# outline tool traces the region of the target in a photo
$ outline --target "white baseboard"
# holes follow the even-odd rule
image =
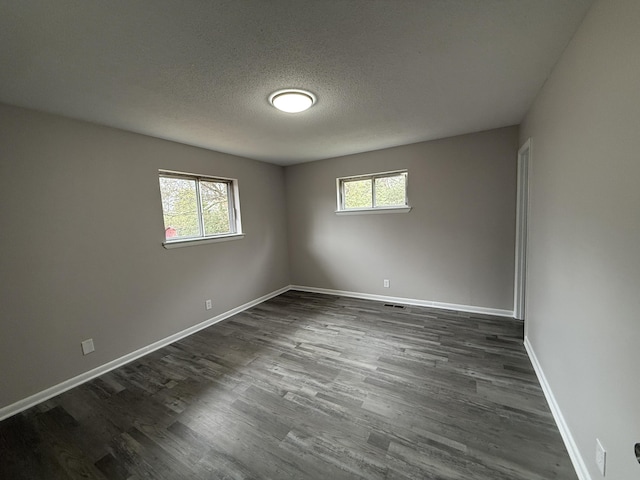
[[[312,287],[296,285],[291,285],[289,290],[296,290],[308,292],[372,300],[390,303],[395,303],[428,307],[441,309],[452,310],[490,315],[506,317],[513,317],[513,311],[509,310],[497,309],[484,307],[445,303],[423,300],[363,293]]]
[[[0,421],[47,400],[68,390],[104,374],[163,347],[226,319],[283,293],[289,290],[291,286],[287,286],[246,303],[158,341],[130,353],[44,390],[7,406],[0,408]]]
[[[528,337],[525,336],[524,345],[534,369],[546,399],[568,452],[579,480],[592,480],[582,456],[561,411],[543,371]]]

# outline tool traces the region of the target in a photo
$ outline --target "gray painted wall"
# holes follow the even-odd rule
[[[532,137],[531,199],[529,268],[526,322],[527,333],[555,397],[593,479],[602,478],[595,465],[595,441],[599,437],[608,453],[606,479],[625,480],[640,478],[640,467],[633,454],[633,444],[640,441],[640,384],[638,373],[640,354],[640,216],[638,212],[640,200],[640,4],[637,0],[605,0],[596,2],[565,52],[526,118],[521,130],[521,142]]]
[[[518,135],[518,127],[507,128],[286,167],[287,204],[292,284],[491,308],[513,310],[516,158]],[[336,177],[387,171],[409,169],[408,192],[412,212],[405,214],[336,215]],[[391,288],[383,288],[383,279],[391,279]]]
[[[46,114],[0,105],[0,366],[0,407],[14,402],[289,284],[283,168],[276,166]],[[163,248],[164,231],[157,175],[159,168],[238,178],[245,239],[169,250]],[[97,352],[87,356],[81,354],[80,341],[93,337]],[[203,301],[213,298],[214,308],[206,312]]]

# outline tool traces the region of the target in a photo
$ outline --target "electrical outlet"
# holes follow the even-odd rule
[[[86,355],[95,351],[94,342],[93,344],[93,339],[88,339],[82,342],[81,341],[82,352],[83,350],[83,355]]]
[[[596,439],[596,463],[600,472],[604,478],[606,469],[606,451],[602,445],[599,439]]]
[[[206,310],[208,310],[212,309],[212,301],[211,299],[207,299],[205,303]]]
[[[385,279],[384,278],[383,283],[384,288],[389,288],[390,286],[390,281],[389,279]]]

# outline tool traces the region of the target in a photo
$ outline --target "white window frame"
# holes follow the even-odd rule
[[[340,177],[336,179],[337,204],[336,214],[343,214],[396,213],[407,213],[413,208],[409,205],[408,194],[409,187],[408,182],[408,170],[399,170],[360,175],[344,177]],[[375,180],[379,178],[389,177],[403,175],[405,176],[405,200],[404,205],[384,206],[376,206],[375,201],[376,196],[375,187]],[[345,204],[344,183],[350,181],[357,181],[359,180],[371,180],[372,192],[371,207],[359,208],[346,208]]]
[[[159,171],[158,178],[173,178],[191,180],[195,181],[196,191],[197,209],[200,235],[191,237],[183,237],[173,240],[166,239],[166,229],[163,244],[166,249],[174,248],[240,239],[244,237],[242,229],[238,183],[237,179],[188,173],[161,169]],[[229,213],[229,223],[231,232],[222,234],[205,235],[204,218],[202,208],[202,202],[200,190],[200,180],[205,181],[223,183],[227,184],[227,193]],[[163,212],[162,210],[164,220],[164,209]]]

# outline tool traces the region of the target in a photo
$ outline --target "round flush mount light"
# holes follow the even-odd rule
[[[315,95],[308,91],[296,89],[284,89],[272,93],[269,97],[269,102],[277,109],[287,113],[298,113],[306,110],[315,104],[316,100]]]

